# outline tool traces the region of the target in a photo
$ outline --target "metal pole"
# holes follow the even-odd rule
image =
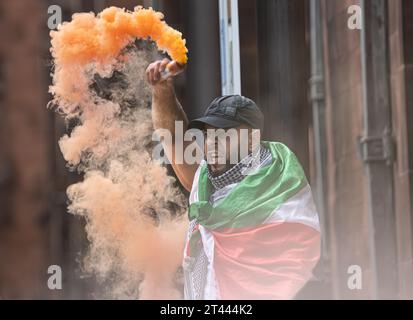
[[[231,0],[231,29],[232,51],[232,61],[233,83],[233,94],[241,94],[241,80],[240,59],[240,55],[239,32],[239,28],[238,5],[238,0]]]
[[[363,26],[361,33],[361,57],[364,100],[364,122],[365,130],[364,135],[359,141],[360,155],[365,165],[368,180],[369,222],[369,241],[371,257],[371,264],[373,279],[373,298],[380,299],[393,299],[397,297],[398,285],[397,267],[395,215],[394,210],[393,167],[393,146],[391,112],[389,68],[388,15],[388,0],[362,0]]]
[[[238,6],[238,0],[219,0],[220,39],[221,70],[222,95],[235,94],[241,94],[241,81],[240,58],[239,31]]]

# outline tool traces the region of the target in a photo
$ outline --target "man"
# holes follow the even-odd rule
[[[206,136],[205,151],[206,159],[199,164],[190,164],[186,161],[177,161],[175,150],[184,150],[188,142],[172,140],[170,145],[164,145],[180,183],[190,192],[189,218],[190,222],[184,256],[185,299],[292,299],[312,276],[312,270],[319,258],[320,237],[318,216],[312,199],[311,190],[301,167],[293,153],[281,143],[269,142],[253,143],[255,131],[263,129],[263,115],[252,100],[236,95],[215,98],[207,110],[205,116],[190,123],[174,93],[172,76],[165,80],[161,77],[167,65],[171,75],[182,71],[181,67],[166,59],[152,63],[147,69],[147,79],[152,87],[152,116],[155,129],[166,129],[175,134],[175,121],[182,121],[185,129],[198,128],[207,132],[214,129],[237,132],[238,139],[229,140]],[[246,156],[240,156],[242,130],[247,130],[248,151]],[[219,148],[220,143],[228,146],[223,153]],[[233,152],[237,152],[236,162],[231,161]]]

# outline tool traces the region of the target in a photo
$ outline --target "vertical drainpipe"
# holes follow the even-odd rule
[[[394,210],[393,151],[394,141],[392,135],[389,53],[388,26],[388,0],[362,0],[363,24],[361,35],[361,58],[363,89],[364,135],[358,140],[360,156],[365,166],[368,187],[369,223],[369,241],[372,281],[373,299],[392,299],[397,298],[398,287],[395,214]]]
[[[327,163],[326,130],[325,107],[324,65],[323,44],[323,23],[321,9],[321,0],[311,0],[310,4],[311,62],[311,75],[310,84],[312,108],[313,119],[314,141],[316,174],[315,195],[318,213],[319,213],[322,237],[322,258],[323,280],[330,283],[330,248],[329,250],[330,238],[328,235],[328,220],[325,197],[327,190],[326,171]]]

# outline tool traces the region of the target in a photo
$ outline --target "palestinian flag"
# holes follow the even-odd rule
[[[193,261],[202,248],[208,260],[207,277],[202,296],[206,299],[292,299],[312,276],[312,270],[319,259],[320,251],[320,236],[318,215],[313,201],[311,190],[302,168],[294,154],[284,144],[272,142],[263,142],[264,147],[271,151],[273,162],[248,175],[239,183],[231,186],[226,192],[225,197],[213,204],[209,201],[213,188],[208,178],[206,163],[201,164],[195,176],[190,197],[189,219],[196,222],[196,227],[189,233],[184,255],[184,261]]]

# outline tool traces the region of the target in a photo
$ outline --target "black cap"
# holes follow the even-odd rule
[[[219,97],[213,100],[207,109],[204,116],[194,120],[189,123],[189,129],[195,128],[202,129],[206,123],[207,124],[215,127],[224,129],[237,127],[243,124],[247,125],[253,128],[262,130],[264,125],[264,118],[262,113],[254,101],[248,98],[238,95],[230,95]]]

